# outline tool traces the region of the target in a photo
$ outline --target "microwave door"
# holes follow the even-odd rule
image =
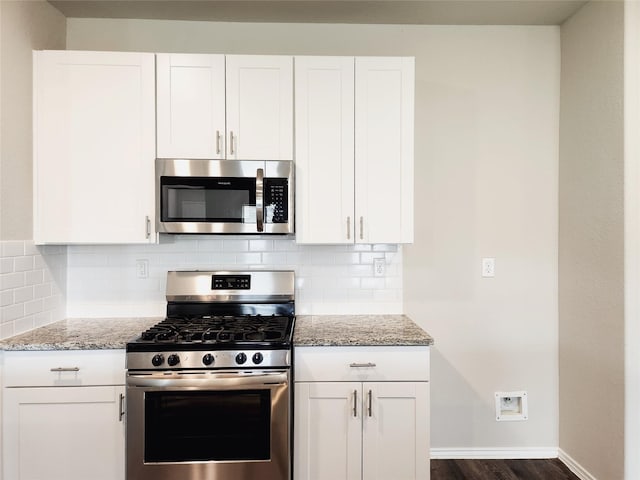
[[[257,204],[257,178],[203,177],[162,177],[161,182],[161,222],[171,231],[178,233],[255,233],[257,229],[259,208]]]

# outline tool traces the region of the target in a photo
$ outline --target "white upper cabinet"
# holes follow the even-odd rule
[[[411,243],[413,239],[413,179],[414,143],[414,59],[410,57],[357,57],[355,61],[355,173],[357,184],[355,199],[357,220],[357,241],[367,243]]]
[[[293,160],[293,58],[289,56],[226,55],[226,110],[227,132],[226,154],[228,159],[253,160]]]
[[[296,239],[298,243],[411,243],[413,239],[413,180],[414,58],[405,57],[296,57],[295,115],[296,147]]]
[[[225,158],[225,55],[183,54],[156,54],[157,90],[157,156],[161,158],[219,159]]]
[[[354,242],[354,57],[295,57],[295,66],[296,195],[296,242],[301,243],[317,243],[328,244]]]
[[[161,158],[264,160],[293,160],[293,58],[288,56],[180,54],[157,54],[157,155]]]
[[[34,238],[35,244],[56,243],[62,244],[83,243],[143,243],[156,240],[152,231],[154,214],[155,102],[154,55],[145,53],[54,51],[36,51],[34,57]]]

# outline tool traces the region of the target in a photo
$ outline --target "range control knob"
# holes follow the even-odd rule
[[[262,353],[258,352],[252,356],[252,359],[254,364],[261,364],[264,358]]]
[[[153,366],[155,366],[157,367],[163,364],[164,362],[164,356],[160,354],[155,354],[157,355],[154,355],[151,361]]]
[[[203,356],[202,361],[204,365],[209,366],[213,364],[214,362],[214,358],[212,354],[208,353]]]
[[[176,354],[172,354],[167,358],[167,362],[169,366],[174,366],[180,363],[180,359],[178,355]]]
[[[245,363],[247,359],[247,357],[245,353],[238,353],[235,358],[237,364],[241,365]]]

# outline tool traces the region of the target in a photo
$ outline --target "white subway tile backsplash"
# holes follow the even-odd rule
[[[186,269],[291,269],[296,271],[296,309],[300,314],[381,313],[402,313],[402,249],[395,245],[298,245],[291,238],[257,237],[249,239],[245,237],[212,237],[174,236],[169,242],[158,245],[136,246],[67,246],[68,267],[67,294],[67,316],[100,316],[161,315],[164,309],[166,276],[167,270]],[[149,279],[136,279],[135,260],[143,258],[149,260]],[[386,273],[385,277],[373,277],[373,258],[385,258]],[[106,257],[106,262],[95,262],[99,257]]]
[[[297,309],[300,314],[347,313],[398,313],[402,311],[402,250],[397,245],[298,245],[291,239],[256,238],[248,240],[244,238],[210,238],[179,236],[157,245],[107,246],[34,246],[32,242],[1,242],[0,277],[2,324],[0,336],[4,337],[58,320],[69,314],[86,316],[162,314],[165,304],[164,295],[167,269],[294,269],[297,276]],[[139,258],[149,261],[149,279],[137,279],[135,263]],[[385,257],[386,273],[385,277],[373,277],[372,261]]]
[[[52,295],[52,288],[50,283],[42,283],[44,284],[36,285],[33,287],[34,291],[34,298],[42,298],[47,297]]]
[[[1,258],[0,261],[0,274],[11,273],[15,272],[14,271],[14,262],[13,258]]]
[[[44,303],[42,299],[36,299],[38,300],[29,301],[24,304],[24,315],[31,315],[37,313],[42,312],[44,308]],[[49,297],[52,298],[54,297]]]
[[[13,289],[25,286],[25,274],[21,272],[17,273],[0,274],[0,290]]]
[[[21,257],[15,257],[14,262],[14,272],[23,272],[33,270],[34,266],[34,256],[23,256]]]
[[[24,304],[16,304],[0,308],[0,322],[3,323],[14,320],[18,319],[24,316]]]
[[[29,286],[27,287],[19,288],[14,290],[14,303],[24,303],[28,301],[33,300],[34,296],[34,287]]]
[[[269,252],[273,250],[273,242],[275,241],[269,240],[249,240],[249,251],[256,252],[256,251],[261,252]]]
[[[223,251],[228,252],[247,252],[249,248],[249,240],[240,240],[235,239],[231,240],[223,240]]]
[[[42,284],[44,281],[44,270],[37,270],[29,271],[25,273],[25,285],[31,285]]]
[[[65,318],[65,309],[67,266],[66,246],[35,246],[32,241],[2,241],[0,245],[0,291],[0,315],[1,321],[0,338],[5,338]]]
[[[13,290],[8,290],[0,292],[0,307],[11,305],[14,303],[14,297]]]
[[[35,328],[34,315],[28,315],[18,319],[14,322],[15,326],[15,334],[19,334],[31,330]]]

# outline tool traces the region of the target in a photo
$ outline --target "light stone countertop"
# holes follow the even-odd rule
[[[405,315],[324,315],[312,316],[298,315],[296,321],[293,342],[294,346],[426,346],[431,345],[435,342],[432,337]]]
[[[377,346],[428,345],[433,344],[433,338],[405,315],[329,315],[309,316],[301,315],[296,317],[293,342],[294,346]],[[77,350],[125,349],[127,342],[138,336],[143,331],[161,321],[162,317],[143,317],[139,318],[87,318],[67,319],[0,341],[0,350],[11,351]]]
[[[161,317],[147,317],[143,318],[97,318],[93,319],[83,318],[62,320],[0,341],[0,350],[11,351],[66,350],[85,350],[124,349],[128,341],[140,335],[141,332],[160,321]]]

